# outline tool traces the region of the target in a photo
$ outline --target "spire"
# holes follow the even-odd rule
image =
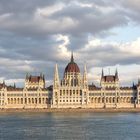
[[[132,84],[134,89],[135,85],[134,81],[133,80],[133,82]]]
[[[116,67],[115,78],[118,79],[118,72]]]
[[[102,79],[104,76],[104,72],[102,67]]]
[[[5,85],[5,80],[3,80],[3,85]]]
[[[45,81],[45,75],[43,73],[43,81]]]
[[[41,71],[40,76],[40,78],[43,78],[43,75]]]
[[[74,62],[73,52],[71,52],[71,62]]]
[[[29,76],[27,72],[26,74],[26,78],[27,80]]]
[[[59,84],[59,80],[58,67],[56,63],[55,67],[54,80],[54,87],[58,87],[60,83]]]
[[[84,68],[83,81],[84,86],[87,86],[88,85],[87,76],[87,68],[85,63]]]
[[[85,63],[84,68],[84,73],[87,74],[87,68]]]
[[[14,81],[14,88],[16,88],[16,85]]]

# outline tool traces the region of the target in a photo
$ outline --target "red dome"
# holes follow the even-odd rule
[[[65,69],[65,73],[70,72],[80,73],[80,70],[78,66],[74,61],[73,54],[72,54],[71,58],[71,62],[69,63],[68,64]]]
[[[65,70],[65,74],[67,72],[73,72],[80,73],[80,70],[77,64],[73,62],[71,62],[66,66]]]

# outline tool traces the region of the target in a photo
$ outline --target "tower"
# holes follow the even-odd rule
[[[82,95],[82,99],[85,100],[86,98],[86,104],[88,104],[89,100],[89,94],[88,89],[88,85],[87,72],[87,68],[85,63],[84,67],[83,80],[83,86],[82,93],[85,93]],[[84,101],[81,102],[84,103]]]
[[[54,75],[53,88],[52,102],[52,106],[54,107],[58,107],[59,103],[59,98],[60,94],[59,96],[60,92],[60,81],[59,80],[58,67],[56,63],[55,68]]]
[[[83,81],[83,86],[84,88],[88,88],[87,73],[87,68],[85,63],[84,68]]]
[[[119,79],[118,76],[118,72],[116,68],[115,77],[116,81],[120,80]]]
[[[53,88],[56,89],[60,86],[59,76],[58,71],[58,67],[56,63],[55,68],[54,77],[54,81]]]

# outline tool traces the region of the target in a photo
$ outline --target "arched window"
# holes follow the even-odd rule
[[[8,100],[8,104],[11,104],[10,101],[9,97]]]
[[[14,104],[18,103],[16,102],[16,98],[14,98]]]
[[[98,101],[99,104],[101,102],[101,98],[99,96]]]
[[[48,98],[46,98],[46,104],[48,104]]]
[[[41,98],[39,98],[39,104],[41,104]]]
[[[105,100],[103,96],[102,101],[103,104]]]
[[[34,98],[32,98],[32,104],[34,104]]]
[[[115,97],[113,97],[113,103],[115,103]]]
[[[13,104],[13,98],[11,98],[11,104]]]
[[[23,104],[23,98],[21,98],[21,104]]]

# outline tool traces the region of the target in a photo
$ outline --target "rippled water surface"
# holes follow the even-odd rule
[[[140,140],[140,114],[138,113],[0,113],[0,140],[53,140],[57,139],[62,140]]]

